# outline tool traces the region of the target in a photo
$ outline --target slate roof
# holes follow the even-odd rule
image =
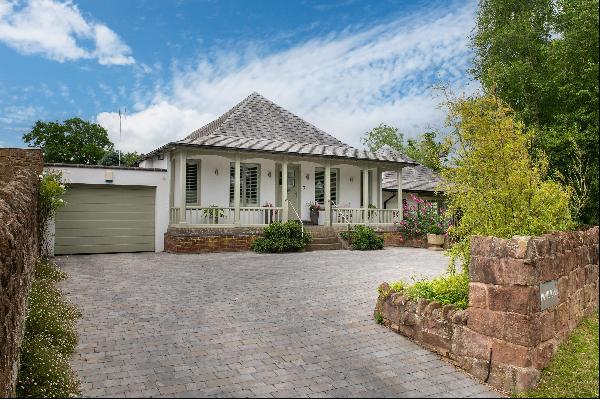
[[[182,140],[170,143],[146,155],[147,158],[169,146],[184,146],[207,147],[226,149],[244,149],[242,150],[343,158],[363,160],[382,161],[391,163],[414,164],[414,161],[400,153],[378,154],[352,147],[346,144],[267,99],[259,94],[254,92],[217,119],[198,129]]]
[[[405,166],[402,170],[402,188],[406,191],[421,191],[434,192],[439,191],[439,184],[444,180],[433,170],[420,164],[417,164],[413,166]],[[382,180],[382,188],[384,189],[397,190],[397,173],[387,171],[383,173]],[[394,153],[398,153],[397,151],[388,146],[384,146],[377,152],[382,155],[390,155]]]

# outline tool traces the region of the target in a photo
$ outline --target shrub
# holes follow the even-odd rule
[[[300,222],[291,220],[284,223],[278,222],[273,222],[264,229],[264,236],[255,240],[251,245],[251,249],[256,252],[264,253],[295,252],[304,249],[307,244],[312,240],[310,233],[306,232],[302,233],[302,228]]]
[[[399,231],[404,238],[422,237],[429,233],[432,234],[445,234],[450,226],[448,218],[444,216],[443,210],[438,210],[434,203],[428,202],[411,194],[413,205],[404,204],[403,209],[403,219],[397,224]]]
[[[46,171],[39,177],[41,178],[38,195],[38,222],[39,246],[43,253],[47,253],[49,244],[46,229],[48,221],[54,218],[56,212],[64,203],[63,197],[66,192],[66,187],[62,182],[62,173],[59,171]]]
[[[416,281],[411,285],[407,285],[401,281],[390,284],[390,288],[392,292],[400,292],[411,299],[418,299],[420,298],[437,301],[443,304],[452,304],[461,309],[465,309],[468,305],[469,279],[467,273],[460,273],[458,274],[449,274],[430,280],[423,279]]]
[[[351,233],[352,238],[351,241],[352,248],[356,250],[376,250],[383,249],[384,245],[384,240],[375,233],[373,229],[365,226],[360,225],[356,225]]]
[[[69,366],[68,358],[73,351],[77,343],[76,320],[79,316],[78,310],[62,296],[61,291],[54,285],[59,281],[65,279],[67,275],[46,259],[41,259],[36,266],[34,280],[28,297],[27,312],[25,323],[25,330],[21,352],[21,362],[17,384],[17,395],[23,397],[66,397],[78,395],[79,382]]]

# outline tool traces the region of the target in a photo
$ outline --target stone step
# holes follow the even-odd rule
[[[306,248],[306,250],[310,251],[327,250],[339,250],[343,249],[342,245],[338,242],[339,243],[331,244],[317,244],[313,243],[309,244]]]
[[[332,244],[339,243],[338,237],[334,236],[329,236],[327,237],[313,237],[312,244]]]

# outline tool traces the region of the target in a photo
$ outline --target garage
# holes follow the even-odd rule
[[[70,254],[128,252],[155,251],[155,200],[156,188],[147,186],[71,184],[65,196],[65,205],[59,209],[55,218],[55,244],[54,251],[55,255]]]

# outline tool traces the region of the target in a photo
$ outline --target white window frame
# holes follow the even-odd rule
[[[261,163],[240,163],[240,207],[259,207],[260,205]],[[247,198],[248,189],[246,186],[246,180],[244,176],[249,167],[257,167],[256,178],[256,204],[248,202],[248,196]],[[229,192],[230,207],[234,206],[234,186],[235,162],[230,162],[230,182],[229,187],[230,193]]]

